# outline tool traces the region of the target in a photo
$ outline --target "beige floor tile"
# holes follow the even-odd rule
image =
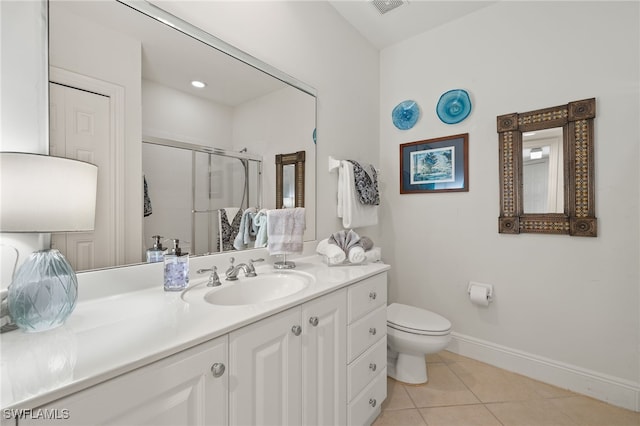
[[[411,408],[415,408],[415,407],[404,386],[399,382],[391,378],[387,377],[387,397],[382,406],[382,410],[395,410]]]
[[[419,409],[428,426],[501,426],[501,424],[487,408],[480,404],[476,405],[470,405],[443,407],[427,408]]]
[[[426,356],[426,362],[429,363],[442,363],[446,361],[439,355],[441,354],[429,354],[427,355]]]
[[[475,361],[462,361],[447,365],[473,393],[481,401],[486,403],[491,402],[518,401],[543,398],[544,391],[551,392],[542,386],[536,386],[537,382],[519,375],[482,363]]]
[[[617,407],[583,396],[573,396],[575,397],[559,398],[550,400],[554,407],[561,411],[576,422],[582,426],[640,426],[640,413],[635,412]]]
[[[417,409],[405,409],[403,410],[391,410],[383,411],[374,422],[372,426],[427,426]]]
[[[582,426],[552,404],[551,400],[528,400],[530,401],[507,402],[486,404],[486,406],[497,419],[505,426]]]
[[[450,363],[464,361],[468,361],[472,359],[445,350],[438,353],[437,355],[447,363]]]
[[[568,390],[564,389],[532,379],[528,378],[524,376],[520,376],[520,380],[527,384],[527,385],[542,398],[556,398],[561,397],[576,396],[577,394]]]
[[[451,405],[461,405],[479,403],[478,399],[469,390],[459,378],[451,371],[447,365],[435,363],[428,366],[428,384],[417,386],[406,385],[405,388],[417,408]]]

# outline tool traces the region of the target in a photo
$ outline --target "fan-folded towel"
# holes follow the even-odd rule
[[[303,240],[305,225],[305,208],[290,208],[288,209],[267,210],[267,247],[271,255],[301,253],[303,249]]]

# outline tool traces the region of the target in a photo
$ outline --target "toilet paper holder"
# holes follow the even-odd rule
[[[475,282],[469,282],[467,290],[467,292],[470,296],[472,287],[482,287],[487,289],[487,301],[492,303],[493,299],[493,286],[494,285]]]

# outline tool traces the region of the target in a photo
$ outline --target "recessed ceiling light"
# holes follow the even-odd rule
[[[202,88],[206,87],[206,83],[200,81],[194,80],[195,81],[191,81],[191,85],[194,87],[198,88]]]

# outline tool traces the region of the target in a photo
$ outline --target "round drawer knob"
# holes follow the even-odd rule
[[[376,371],[377,367],[378,366],[374,363],[370,363],[369,368],[374,372]]]
[[[218,378],[222,376],[224,374],[225,370],[225,365],[222,363],[214,363],[211,368],[211,371],[214,377]]]
[[[297,325],[296,325],[291,328],[292,333],[296,336],[299,336],[301,334],[302,330],[301,326]]]
[[[373,407],[375,407],[377,404],[377,402],[375,398],[371,398],[369,401],[369,404]]]
[[[318,325],[319,321],[318,317],[313,316],[315,317],[309,317],[309,322],[312,326],[316,327]]]
[[[377,296],[376,292],[373,291],[369,293],[369,295],[370,299],[375,300]]]
[[[375,327],[374,329],[373,327],[369,329],[369,333],[372,335],[376,335],[377,332]]]

